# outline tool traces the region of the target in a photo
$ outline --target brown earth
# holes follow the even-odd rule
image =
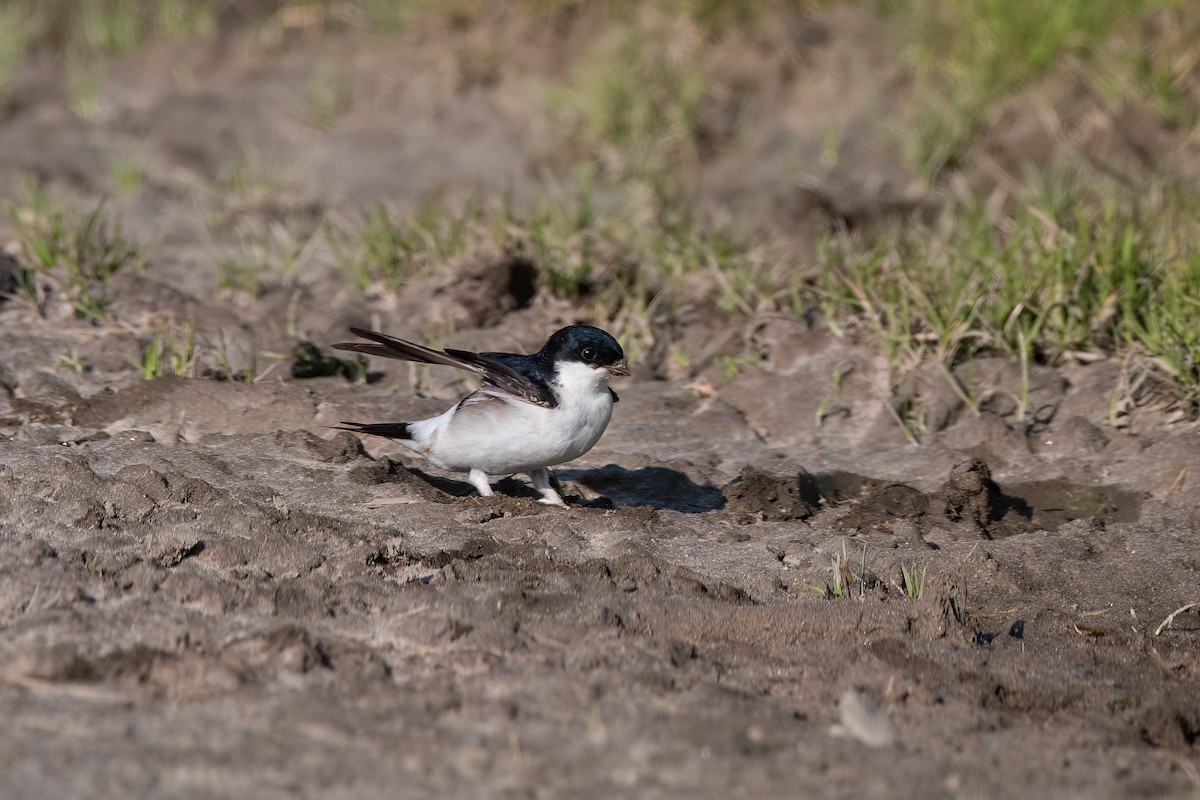
[[[491,499],[425,467],[397,445],[330,430],[340,419],[403,420],[439,412],[470,383],[388,362],[365,387],[336,376],[292,381],[284,361],[253,384],[211,378],[143,380],[129,360],[163,318],[196,320],[202,337],[224,331],[236,359],[256,349],[287,353],[299,338],[325,346],[361,322],[415,338],[442,316],[456,322],[455,345],[531,349],[579,310],[523,289],[509,262],[462,265],[469,280],[422,281],[396,296],[367,296],[344,284],[324,251],[301,264],[295,277],[238,302],[216,293],[212,218],[297,220],[386,198],[402,205],[479,186],[536,196],[549,159],[534,146],[550,125],[534,98],[587,39],[577,25],[559,40],[517,18],[382,44],[336,31],[250,46],[238,28],[198,43],[158,47],[105,66],[88,117],[71,112],[72,70],[46,61],[20,71],[0,123],[0,175],[35,179],[57,195],[91,201],[111,190],[113,153],[134,154],[146,173],[140,193],[113,199],[133,233],[154,238],[146,267],[118,275],[116,317],[93,326],[52,308],[43,320],[16,299],[0,304],[0,630],[0,796],[369,797],[1195,797],[1200,790],[1200,619],[1190,611],[1159,637],[1153,631],[1172,610],[1200,600],[1200,432],[1147,405],[1113,428],[1109,406],[1121,367],[1109,362],[1032,371],[1030,420],[1019,420],[1011,363],[976,363],[992,376],[990,399],[973,413],[934,375],[911,389],[931,425],[921,446],[909,444],[894,421],[887,366],[874,348],[797,320],[732,318],[698,308],[666,335],[695,358],[685,374],[655,355],[624,384],[610,431],[589,455],[557,471],[573,508],[543,508],[522,479],[502,481]],[[838,9],[785,27],[798,60],[772,73],[773,51],[724,53],[726,76],[766,75],[746,101],[758,122],[734,152],[717,149],[692,177],[699,202],[741,208],[740,223],[815,228],[922,202],[877,128],[905,99],[886,24],[858,10]],[[231,171],[245,153],[282,160],[286,181],[264,196],[227,197]],[[320,68],[350,89],[333,130],[317,129],[297,107]],[[1052,139],[1017,100],[988,135],[991,156]],[[784,165],[800,149],[816,160],[830,130],[844,141],[843,160],[802,191]],[[919,600],[905,595],[901,568],[918,569],[928,584]],[[732,379],[711,365],[725,351],[750,355]],[[1155,156],[1183,170],[1189,153],[1165,138]],[[1125,144],[1111,129],[1096,147],[1119,164]],[[961,172],[974,185],[990,174],[974,161]]]

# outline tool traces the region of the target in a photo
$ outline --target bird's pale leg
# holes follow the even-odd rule
[[[552,486],[550,478],[551,474],[549,469],[543,468],[528,473],[531,479],[534,487],[543,495],[539,502],[549,505],[561,506],[565,507],[567,505],[561,496]]]
[[[468,476],[468,480],[477,490],[481,496],[485,497],[492,496],[493,492],[487,474],[478,469],[470,469]]]

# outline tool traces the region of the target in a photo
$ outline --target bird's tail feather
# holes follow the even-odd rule
[[[386,423],[370,424],[342,421],[341,425],[336,429],[402,440],[412,440],[412,435],[410,423]]]

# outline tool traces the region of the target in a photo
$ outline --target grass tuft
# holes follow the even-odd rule
[[[0,99],[4,99],[7,87],[12,75],[25,57],[28,47],[28,27],[30,9],[19,3],[8,3],[0,7]]]
[[[120,219],[109,213],[103,200],[89,212],[81,213],[58,206],[42,192],[30,191],[23,205],[9,204],[9,215],[14,228],[19,257],[23,267],[18,273],[19,292],[41,316],[46,316],[48,303],[57,293],[61,293],[77,317],[100,320],[110,312],[109,281],[120,271],[140,261],[140,247],[123,234]]]
[[[181,40],[204,34],[214,27],[215,15],[212,0],[90,0],[86,3],[69,4],[59,1],[35,5],[49,32],[57,27],[63,31],[67,51],[83,54],[120,55],[132,51],[157,38]]]
[[[906,55],[914,80],[914,91],[918,109],[901,134],[911,167],[931,180],[956,165],[977,137],[995,103],[1070,56],[1084,58],[1101,50],[1111,35],[1131,29],[1148,10],[1182,5],[1176,0],[1027,0],[1018,4],[1003,0],[912,0],[908,3],[882,0],[875,5],[906,28],[910,44]]]
[[[244,299],[256,297],[265,287],[276,285],[290,285],[295,282],[297,272],[320,242],[319,231],[308,231],[304,222],[291,224],[280,220],[245,221],[237,227],[235,244],[219,248],[216,263],[218,289]]]
[[[236,346],[236,355],[231,348],[223,328],[217,331],[215,339],[197,336],[196,321],[190,320],[182,328],[165,320],[158,323],[150,340],[140,348],[140,352],[127,354],[128,361],[148,380],[168,376],[175,376],[191,378],[206,377],[224,381],[255,383],[270,374],[279,362],[288,358],[285,354],[261,353],[253,344],[249,347]],[[272,363],[260,371],[259,362],[260,355],[272,359]],[[347,365],[347,379],[358,379],[353,365]]]
[[[651,319],[657,314],[673,315],[683,302],[710,301],[729,311],[750,314],[774,301],[777,260],[772,247],[750,247],[725,228],[696,214],[680,199],[665,200],[644,183],[629,181],[603,192],[592,189],[589,180],[581,178],[576,196],[565,198],[548,195],[530,209],[520,209],[507,200],[474,199],[456,210],[443,203],[431,204],[404,218],[379,205],[358,222],[335,223],[329,239],[347,280],[368,291],[394,291],[416,277],[465,258],[493,258],[507,253],[527,259],[536,267],[541,291],[577,303],[589,317],[611,324],[635,359],[652,344]],[[696,296],[698,284],[708,296]]]
[[[855,573],[850,563],[846,540],[843,539],[840,551],[836,551],[830,560],[831,577],[823,587],[813,587],[827,599],[847,597],[852,595],[854,584],[857,583],[859,600],[864,599],[867,588],[878,585],[877,578],[866,569],[866,546],[864,542],[859,571]]]
[[[146,380],[171,375],[187,377],[195,377],[200,355],[195,339],[196,327],[194,321],[190,321],[181,331],[174,330],[164,322],[158,325],[150,342],[144,346],[138,359],[131,359]]]
[[[917,600],[922,596],[927,584],[926,578],[927,568],[919,568],[914,564],[910,566],[901,564],[901,568],[903,588],[906,596],[911,600]]]
[[[1175,619],[1179,614],[1184,613],[1193,608],[1200,607],[1200,602],[1187,604],[1170,613],[1154,631],[1154,636],[1160,636],[1166,630],[1171,628]]]
[[[703,32],[692,17],[684,15],[673,17],[653,17],[653,24],[632,26],[620,35],[598,40],[571,79],[566,89],[552,96],[552,106],[558,109],[565,146],[572,161],[590,160],[604,177],[618,180],[627,176],[670,175],[696,162],[698,154],[699,113],[711,81],[703,61]]]
[[[950,369],[986,352],[1017,357],[1026,375],[1030,364],[1057,364],[1073,358],[1088,360],[1132,351],[1147,355],[1164,380],[1174,385],[1179,401],[1193,417],[1200,406],[1200,198],[1165,188],[1133,199],[1066,180],[1053,192],[1034,192],[1016,202],[1011,210],[996,212],[974,201],[951,203],[933,225],[904,219],[870,235],[841,233],[828,237],[817,258],[821,271],[811,302],[838,320],[858,318],[892,363],[897,385],[920,364],[932,359]]]
[[[333,224],[330,240],[337,261],[347,278],[362,289],[383,288],[397,289],[413,278],[484,247],[495,246],[497,237],[490,228],[504,228],[507,218],[507,209],[488,212],[478,200],[473,200],[456,212],[437,201],[427,204],[408,217],[399,218],[381,202],[356,222],[342,221]]]

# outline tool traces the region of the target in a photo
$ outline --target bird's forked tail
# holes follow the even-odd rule
[[[389,423],[369,424],[343,421],[337,429],[401,440],[412,440],[412,435],[410,423]]]

